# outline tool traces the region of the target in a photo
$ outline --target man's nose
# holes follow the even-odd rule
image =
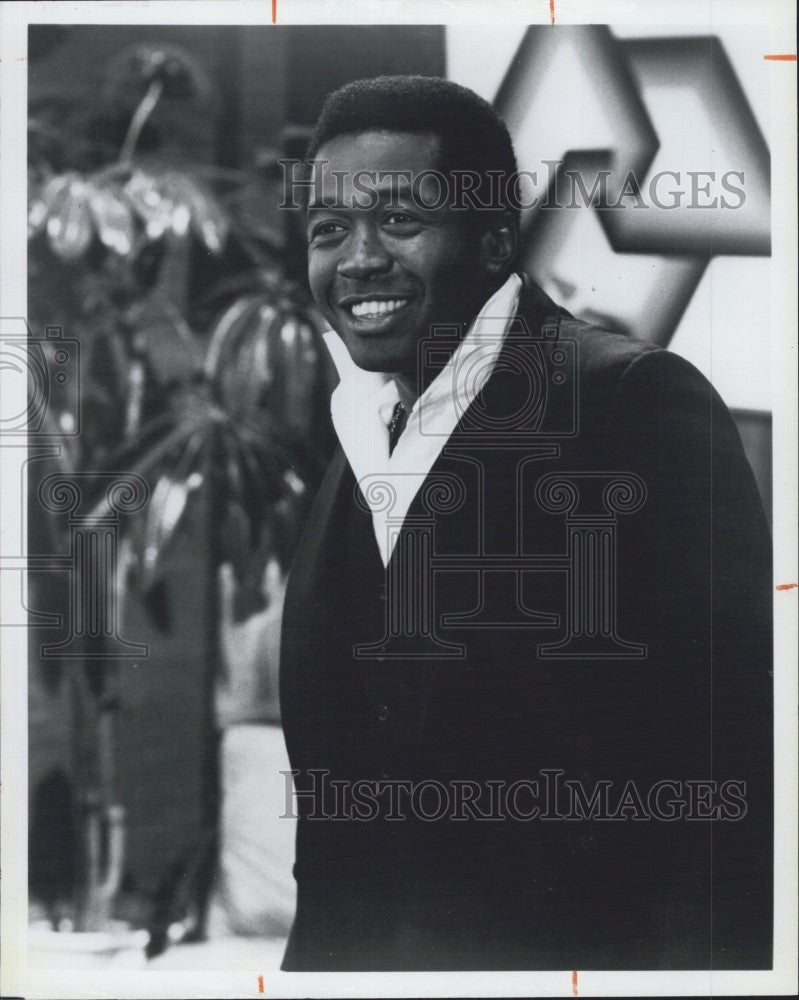
[[[360,280],[366,280],[374,274],[383,273],[390,270],[393,262],[391,256],[385,248],[375,227],[371,225],[364,225],[356,228],[349,244],[347,252],[339,263],[338,268],[339,273],[344,277]]]

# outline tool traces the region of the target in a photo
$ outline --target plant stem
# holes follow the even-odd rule
[[[143,128],[158,102],[163,92],[163,82],[159,80],[152,80],[146,93],[137,108],[132,118],[118,158],[120,164],[129,164]]]

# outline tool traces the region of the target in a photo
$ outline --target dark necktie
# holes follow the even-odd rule
[[[395,405],[388,428],[389,444],[389,455],[392,454],[398,440],[406,426],[408,414],[402,402],[398,401]]]

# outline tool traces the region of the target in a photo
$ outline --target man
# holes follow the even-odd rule
[[[435,78],[397,77],[354,82],[328,97],[310,144],[306,212],[311,292],[334,332],[327,336],[341,379],[331,403],[340,445],[316,500],[287,585],[281,658],[281,707],[299,817],[296,848],[297,911],[284,962],[285,970],[770,967],[771,963],[771,838],[770,549],[762,506],[731,418],[712,388],[689,364],[653,345],[587,326],[556,306],[528,277],[514,273],[518,228],[510,181],[517,167],[507,130],[488,104],[466,89]]]

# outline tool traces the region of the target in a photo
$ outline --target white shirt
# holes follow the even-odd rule
[[[413,499],[461,418],[491,374],[517,308],[522,282],[514,273],[485,304],[445,366],[417,400],[393,452],[389,455],[388,425],[400,396],[390,375],[365,371],[354,364],[343,342],[335,332],[329,331],[324,338],[340,376],[340,382],[331,396],[331,415],[338,438],[371,511],[375,536],[384,566],[388,565],[398,535]]]

